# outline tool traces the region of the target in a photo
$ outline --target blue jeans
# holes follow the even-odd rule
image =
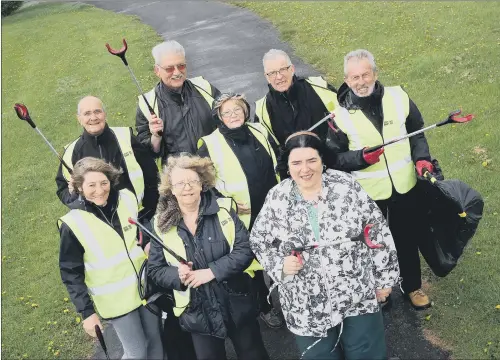
[[[296,335],[296,342],[300,352],[304,356],[300,359],[315,360],[335,360],[339,359],[352,360],[378,360],[387,359],[387,355],[384,329],[382,313],[380,311],[376,313],[344,318],[343,328],[338,345],[333,349],[338,339],[341,326],[339,325],[328,330],[326,338]]]

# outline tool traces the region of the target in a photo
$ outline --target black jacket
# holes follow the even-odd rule
[[[159,153],[153,153],[151,146],[151,134],[149,130],[149,122],[138,106],[136,116],[136,127],[138,135],[138,139],[150,150],[154,157],[161,157],[164,164],[169,155],[174,155],[181,152],[196,153],[198,139],[213,132],[216,127],[211,118],[211,108],[195,86],[188,80],[186,80],[180,92],[168,88],[160,81],[155,88],[159,114],[156,115],[163,120],[164,125],[163,136]],[[211,85],[212,94],[210,95],[214,98],[218,97],[220,93],[218,89]]]
[[[251,294],[250,284],[251,278],[243,271],[249,266],[253,259],[253,254],[249,242],[249,234],[244,225],[233,210],[229,212],[234,222],[236,233],[232,252],[224,236],[217,215],[219,208],[216,200],[216,196],[212,191],[202,192],[202,200],[200,205],[199,218],[195,237],[190,232],[182,219],[177,226],[177,232],[185,246],[188,261],[193,261],[193,270],[210,268],[215,276],[214,280],[195,289],[191,289],[191,298],[189,306],[180,317],[180,324],[186,331],[223,338],[227,337],[227,325],[230,320],[238,327],[249,321],[254,320],[256,315],[256,305]],[[161,247],[152,241],[148,262],[148,273],[152,280],[159,286],[166,289],[185,290],[185,286],[181,284],[178,273],[178,268],[169,265],[166,261]],[[164,210],[168,207],[166,198],[162,197],[159,203],[157,217],[167,216]],[[195,257],[195,251],[199,256]]]
[[[305,78],[294,76],[290,88],[285,92],[278,92],[269,84],[269,91],[266,97],[266,106],[270,119],[273,132],[280,144],[284,144],[288,136],[297,131],[306,130],[312,126],[326,115],[328,111],[311,84],[308,83]],[[327,124],[322,124],[313,131],[323,139],[325,139],[327,132]],[[328,89],[335,93],[337,92],[333,86],[328,85]],[[255,115],[255,121],[260,122],[259,118]]]
[[[249,191],[251,206],[251,216],[248,230],[250,231],[256,218],[262,207],[268,192],[271,188],[277,184],[274,166],[271,157],[268,153],[276,151],[273,147],[274,141],[271,136],[268,136],[269,145],[268,149],[259,142],[250,130],[246,124],[236,129],[228,129],[214,112],[213,119],[221,133],[239,161],[247,181]],[[207,146],[204,142],[198,151],[198,155],[202,157],[210,157]],[[251,113],[249,104],[245,102],[247,107],[247,114]],[[248,117],[245,121],[247,123]]]
[[[75,305],[77,312],[81,313],[83,320],[96,312],[91,299],[88,293],[88,289],[85,283],[84,253],[84,249],[70,228],[63,222],[59,230],[60,234],[60,246],[59,263],[61,278],[66,287],[72,302]],[[116,212],[118,203],[118,192],[115,190],[111,190],[106,206],[100,207],[84,199],[81,199],[75,203],[74,209],[84,210],[91,213],[101,220],[108,224],[112,221],[112,227],[119,235],[123,239],[122,225]],[[147,243],[146,241],[142,243],[143,248]]]
[[[75,145],[71,160],[73,165],[79,160],[85,157],[93,157],[100,158],[110,163],[117,168],[122,168],[124,171],[119,179],[119,183],[116,189],[120,190],[125,188],[135,193],[131,182],[128,176],[126,165],[116,137],[106,123],[105,129],[102,134],[97,136],[92,136],[84,130],[82,134]],[[131,133],[131,144],[134,155],[143,172],[144,182],[144,196],[142,204],[144,208],[141,212],[141,218],[151,219],[155,212],[159,196],[158,189],[158,169],[148,150],[139,142],[130,129]],[[58,188],[56,192],[61,201],[70,208],[79,207],[80,201],[75,191],[72,195],[69,192],[67,182],[62,173],[62,165],[60,164],[56,178],[56,183]]]
[[[382,84],[377,81],[373,93],[364,99],[356,96],[345,83],[339,88],[338,97],[339,104],[343,107],[351,111],[363,111],[363,113],[373,124],[378,131],[382,134],[383,120],[382,98],[384,93],[384,88]],[[329,131],[329,138],[328,147],[337,153],[335,168],[336,169],[348,172],[362,170],[370,165],[363,160],[362,150],[349,150],[347,135],[338,129],[338,132]],[[414,136],[409,139],[410,143],[412,159],[414,163],[419,160],[431,160],[428,143],[423,133]],[[409,103],[409,114],[406,120],[406,130],[408,134],[423,128],[424,121],[420,112],[414,102],[410,98]]]
[[[273,132],[282,147],[289,135],[302,130],[307,130],[320,120],[326,116],[329,112],[311,84],[306,81],[306,78],[294,76],[292,84],[286,92],[278,92],[269,84],[269,91],[266,97],[266,106],[270,119]],[[328,125],[324,123],[313,130],[322,140],[326,140],[328,132]],[[329,159],[328,154],[323,160],[328,167],[333,166],[333,160]],[[335,88],[329,84],[327,84],[328,89],[335,93],[337,92]],[[259,122],[260,120],[256,114],[255,121]]]

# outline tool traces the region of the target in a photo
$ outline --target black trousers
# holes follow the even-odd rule
[[[194,349],[192,338],[190,333],[182,330],[179,323],[179,319],[174,315],[172,307],[168,308],[166,306],[163,310],[167,313],[167,318],[164,323],[163,336],[163,340],[164,350],[166,354],[166,358],[169,360],[196,360],[196,355]]]
[[[233,326],[228,326],[228,335],[232,342],[239,360],[270,360],[263,343],[259,325],[256,319],[237,329]],[[197,360],[227,360],[225,345],[226,340],[207,335],[193,334],[192,337]]]
[[[268,302],[267,298],[269,294],[269,290],[265,282],[264,277],[264,271],[255,271],[255,275],[251,282],[253,282],[252,286],[257,302],[259,306],[259,312],[266,314],[272,309],[272,301],[269,297],[271,304]]]
[[[421,288],[421,271],[419,253],[419,244],[422,238],[427,233],[423,227],[425,223],[424,218],[424,209],[420,196],[420,192],[417,185],[406,194],[396,194],[393,188],[393,195],[389,200],[375,201],[388,221],[391,232],[396,246],[400,268],[400,274],[402,278],[402,289],[406,294],[415,290]]]

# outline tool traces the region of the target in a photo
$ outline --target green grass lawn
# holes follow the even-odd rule
[[[133,17],[111,13],[85,5],[61,4],[41,4],[22,9],[14,15],[2,19],[2,261],[2,359],[27,358],[87,358],[91,352],[91,343],[78,322],[73,305],[67,301],[68,294],[60,279],[58,264],[59,236],[55,221],[67,211],[55,194],[56,187],[54,180],[58,165],[57,159],[36,132],[17,118],[13,109],[14,102],[22,102],[27,105],[34,121],[59,151],[82,132],[76,120],[76,105],[81,97],[90,94],[100,97],[105,102],[109,122],[115,126],[135,124],[136,88],[121,60],[109,54],[104,45],[107,41],[116,48],[121,47],[121,39],[125,35],[129,46],[127,57],[131,66],[145,89],[149,90],[155,82],[152,66],[151,48],[161,40],[154,31]]]
[[[485,212],[480,228],[459,265],[448,277],[441,279],[429,275],[430,289],[435,305],[422,319],[432,338],[439,337],[441,343],[452,347],[454,358],[500,358],[500,309],[495,308],[500,302],[500,247],[499,243],[500,199],[500,128],[497,121],[500,111],[500,7],[497,2],[258,2],[238,3],[272,22],[279,30],[282,40],[289,42],[298,56],[322,72],[334,86],[340,86],[343,78],[343,57],[351,50],[365,48],[373,52],[380,70],[379,79],[386,85],[403,85],[420,109],[428,125],[445,118],[448,112],[459,107],[478,116],[473,123],[442,128],[427,134],[433,156],[439,159],[447,178],[458,178],[479,190],[485,199]]]

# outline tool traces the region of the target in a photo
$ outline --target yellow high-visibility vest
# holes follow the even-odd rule
[[[145,254],[141,247],[137,246],[136,231],[136,226],[128,223],[128,217],[137,218],[138,210],[137,200],[131,191],[124,189],[119,191],[119,196],[117,212],[122,228],[124,239],[108,224],[91,213],[83,210],[74,209],[58,220],[58,227],[65,223],[71,230],[85,250],[84,254],[85,282],[97,312],[104,318],[112,318],[124,315],[141,306],[142,302],[138,290],[138,272],[146,258]]]
[[[213,102],[214,100],[210,83],[201,76],[197,77],[188,79],[207,102],[210,108],[212,108]],[[158,103],[156,93],[156,87],[151,90],[145,94],[144,94],[148,102],[152,107],[156,115],[160,117],[158,110]],[[139,107],[145,117],[149,120],[151,119],[151,115],[148,108],[146,103],[141,95],[138,95],[138,101]],[[160,172],[160,174],[162,170],[161,165],[161,158],[156,158],[156,163]]]
[[[229,198],[218,198],[217,202],[220,208],[217,214],[224,236],[230,247],[230,251],[232,251],[235,238],[235,225],[230,214],[231,204],[233,200]],[[167,246],[178,255],[187,260],[186,252],[184,244],[177,232],[177,226],[172,226],[166,233],[162,233],[157,226],[157,219],[155,214],[154,221],[154,228],[156,233]],[[179,317],[189,305],[190,301],[190,290],[189,288],[185,291],[173,290],[175,305],[173,309],[175,316]],[[244,271],[254,278],[254,271],[259,270],[263,270],[263,268],[254,260],[250,266]],[[164,250],[164,255],[167,262],[172,266],[178,267],[180,264],[171,254]]]
[[[406,135],[406,119],[409,113],[409,96],[401,87],[385,87],[382,102],[384,120],[382,136],[360,109],[350,113],[346,108],[337,107],[335,121],[339,128],[348,136],[349,144],[349,150],[360,150],[364,148],[379,145],[397,137]],[[386,147],[384,153],[381,157],[379,162],[359,171],[355,171],[351,173],[373,200],[386,200],[392,195],[392,182],[398,193],[404,194],[414,187],[417,180],[412,159],[409,138]]]
[[[305,80],[310,84],[311,84],[313,89],[320,98],[323,103],[328,111],[331,112],[338,107],[337,94],[330,90],[327,86],[327,82],[320,76],[314,77],[309,77]],[[269,133],[273,138],[279,146],[279,143],[273,131],[269,114],[267,110],[266,101],[267,95],[262,98],[256,101],[256,106],[255,110],[256,114],[260,121],[266,128]]]
[[[198,149],[205,143],[208,149],[209,155],[215,166],[217,177],[216,187],[224,196],[233,198],[236,202],[247,204],[251,207],[251,203],[247,180],[239,160],[238,159],[222,134],[217,128],[212,134],[202,137],[198,142]],[[264,126],[258,123],[248,123],[242,126],[247,125],[252,133],[259,142],[266,150],[272,159],[274,170],[277,164],[275,155],[268,140],[268,134]],[[251,214],[239,214],[239,217],[244,223],[247,228],[249,227]],[[280,179],[276,173],[276,178],[279,183]]]
[[[129,127],[110,127],[111,132],[113,133],[117,140],[119,148],[124,159],[127,173],[135,193],[138,203],[142,209],[142,201],[144,197],[144,191],[145,189],[143,173],[141,168],[135,157],[131,143],[131,133]],[[65,146],[65,151],[63,155],[63,159],[70,168],[73,169],[72,159],[74,147],[79,139],[76,140]],[[64,178],[68,181],[70,177],[69,171],[63,165],[62,170]]]

